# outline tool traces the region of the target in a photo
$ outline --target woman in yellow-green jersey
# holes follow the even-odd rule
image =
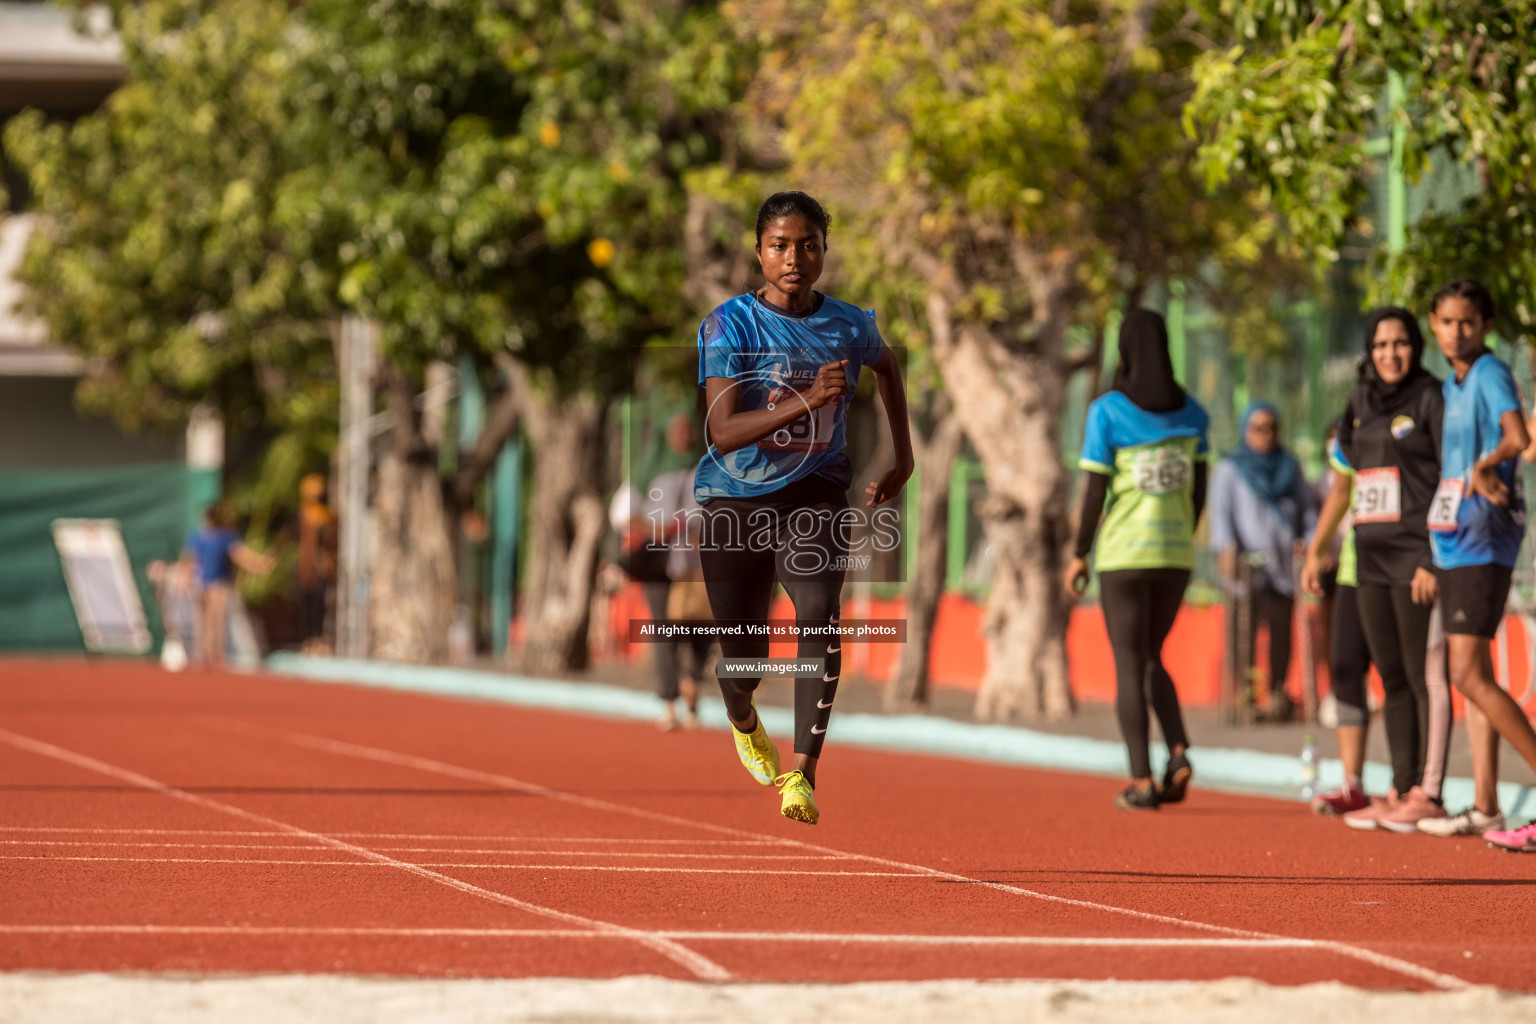
[[[1126,317],[1119,334],[1119,359],[1114,388],[1090,404],[1080,467],[1088,472],[1075,554],[1066,571],[1065,584],[1075,599],[1087,581],[1087,556],[1092,549],[1100,583],[1101,605],[1116,667],[1117,715],[1129,755],[1132,784],[1116,797],[1116,805],[1126,810],[1150,810],[1183,800],[1192,772],[1177,692],[1160,654],[1179,610],[1193,564],[1193,532],[1204,505],[1209,452],[1207,412],[1175,381],[1164,320],[1155,312],[1137,308]],[[1154,787],[1149,758],[1149,703],[1170,751],[1161,787]]]

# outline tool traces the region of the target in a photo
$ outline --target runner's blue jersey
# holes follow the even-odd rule
[[[1502,435],[1499,419],[1506,413],[1523,409],[1518,388],[1508,365],[1490,352],[1474,360],[1462,382],[1450,374],[1443,384],[1444,406],[1441,479],[1469,481],[1473,464],[1496,449]],[[1525,530],[1525,508],[1517,456],[1497,465],[1498,477],[1510,488],[1510,506],[1503,510],[1478,494],[1466,493],[1457,509],[1454,532],[1430,531],[1435,566],[1445,569],[1487,564],[1514,566]]]
[[[811,388],[821,365],[844,360],[849,389],[856,388],[862,367],[874,364],[885,350],[872,313],[827,295],[813,314],[800,318],[779,314],[749,293],[724,302],[702,321],[698,335],[700,388],[712,376],[741,381],[738,410],[749,411],[802,401],[796,393]],[[695,481],[695,499],[702,505],[716,498],[760,498],[815,473],[849,486],[852,472],[845,450],[846,419],[852,393],[802,416],[770,436],[733,452],[721,453],[711,444],[700,461]]]

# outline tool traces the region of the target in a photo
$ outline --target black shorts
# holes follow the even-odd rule
[[[1495,564],[1484,564],[1450,569],[1436,569],[1444,628],[1447,635],[1469,635],[1487,638],[1494,638],[1503,619],[1512,578],[1512,568]]]

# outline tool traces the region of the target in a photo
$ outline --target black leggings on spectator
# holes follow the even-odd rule
[[[1426,678],[1426,659],[1433,606],[1413,603],[1410,587],[1362,583],[1359,588],[1359,607],[1361,623],[1384,689],[1383,720],[1393,769],[1394,787],[1401,796],[1422,783],[1430,738],[1430,698]],[[1436,784],[1433,796],[1439,796]]]
[[[1255,570],[1250,594],[1247,645],[1250,660],[1256,655],[1256,639],[1260,623],[1267,625],[1268,639],[1270,692],[1272,709],[1292,700],[1284,689],[1292,655],[1292,622],[1294,610],[1294,598],[1275,590],[1265,582],[1259,572]],[[1239,623],[1235,615],[1229,624],[1228,641],[1236,649]],[[1253,664],[1239,668],[1244,674]]]
[[[837,623],[847,555],[846,528],[838,529],[838,517],[848,510],[845,492],[833,483],[812,476],[761,500],[717,498],[706,505],[700,556],[712,612],[717,625],[766,621],[776,579],[781,582],[795,609],[795,621],[801,632],[796,656],[803,660],[824,660],[823,674],[795,678],[795,753],[819,758],[840,676],[841,638],[826,635],[825,627]],[[752,697],[761,679],[719,678],[723,699],[732,721],[745,722],[751,717]],[[769,654],[769,639],[761,636],[721,637],[721,658],[763,658]]]
[[[1176,689],[1162,662],[1162,647],[1174,623],[1190,576],[1190,570],[1171,568],[1108,570],[1099,573],[1101,605],[1115,663],[1117,686],[1116,708],[1122,734],[1128,749],[1132,778],[1150,778],[1149,737],[1149,701],[1168,747],[1188,746]]]
[[[1369,720],[1366,685],[1371,659],[1359,613],[1358,589],[1354,586],[1340,584],[1336,590],[1330,633],[1330,661],[1331,681],[1337,715],[1337,726],[1366,728]]]

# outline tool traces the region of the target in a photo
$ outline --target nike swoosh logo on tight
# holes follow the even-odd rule
[[[824,734],[827,730],[824,728],[816,728],[814,725],[811,729],[813,734]]]
[[[836,682],[841,677],[827,674],[824,673],[823,680],[825,682]]]
[[[828,654],[835,653],[840,653],[840,646],[835,647],[829,646],[827,650]]]
[[[817,707],[823,709],[831,708],[834,705],[830,702],[824,703],[818,700]]]

